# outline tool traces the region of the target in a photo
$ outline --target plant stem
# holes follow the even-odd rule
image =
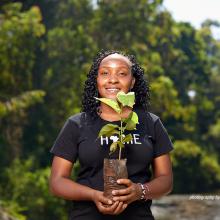
[[[120,128],[121,126],[120,133],[120,141],[122,144],[122,133],[123,135],[122,126],[122,119],[120,116],[120,126],[121,124]],[[119,161],[121,158],[121,146],[119,146]]]

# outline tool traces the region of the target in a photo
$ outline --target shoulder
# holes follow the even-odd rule
[[[81,113],[78,113],[69,117],[68,120],[69,121],[75,124],[80,127],[84,125],[84,126],[88,125],[91,120],[91,118],[88,114],[84,112],[79,112]]]
[[[148,122],[155,130],[155,132],[162,129],[166,130],[165,129],[165,128],[162,121],[161,121],[160,117],[150,112],[148,112],[147,120],[147,124]]]
[[[142,109],[139,109],[137,110],[144,119],[146,119],[149,123],[153,123],[153,124],[157,122],[159,120],[160,120],[159,116],[158,116],[155,114],[151,112],[145,110],[141,108]]]
[[[80,112],[80,113],[75,114],[69,117],[68,120],[72,122],[79,123],[81,119],[85,113],[84,112]]]
[[[156,115],[150,112],[147,112],[147,114],[151,121],[155,123],[156,122],[160,119],[159,116]]]

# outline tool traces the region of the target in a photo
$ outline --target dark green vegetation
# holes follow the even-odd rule
[[[175,149],[172,154],[175,180],[174,193],[211,192],[218,190],[220,183],[220,80],[220,42],[213,38],[211,28],[216,22],[206,21],[198,31],[188,23],[177,23],[163,7],[162,0],[145,1],[135,0],[100,0],[98,4],[94,6],[90,0],[66,0],[58,1],[54,0],[38,1],[28,0],[9,4],[4,0],[0,7],[0,118],[0,205],[7,212],[19,219],[29,219],[33,220],[44,219],[66,219],[65,202],[50,195],[48,188],[48,180],[51,157],[49,150],[65,120],[71,115],[79,111],[84,80],[92,62],[92,58],[101,48],[122,50],[126,52],[135,54],[139,62],[146,69],[146,76],[151,86],[151,111],[160,116],[166,127],[175,145]]]

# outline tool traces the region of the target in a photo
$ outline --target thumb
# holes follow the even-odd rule
[[[100,196],[100,202],[102,202],[104,204],[112,205],[113,204],[112,200],[104,196]]]
[[[121,184],[129,186],[131,185],[131,181],[128,179],[118,179],[117,182],[119,184]]]

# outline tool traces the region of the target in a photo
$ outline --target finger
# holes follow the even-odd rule
[[[117,201],[127,203],[129,203],[130,199],[131,201],[132,196],[131,195],[127,195],[125,196],[119,196],[113,197],[113,201]]]
[[[129,186],[133,183],[132,182],[130,179],[118,179],[117,182],[119,184],[121,184]]]
[[[125,210],[127,208],[128,204],[124,203],[123,202],[122,211],[121,212]]]
[[[114,202],[113,206],[112,204],[109,211],[114,212],[114,211],[117,207],[119,205],[119,201],[115,201],[117,202]]]
[[[115,209],[117,206],[119,202],[120,201],[115,201],[117,202],[113,202],[112,205],[106,205],[102,203],[103,208],[107,211],[111,211]]]
[[[128,204],[124,203],[123,204],[123,208],[122,206],[123,210],[127,208]]]
[[[114,209],[114,214],[116,214],[116,215],[121,213],[123,210],[123,202],[119,202],[119,203],[115,210]]]
[[[128,187],[129,188],[118,190],[114,190],[112,191],[112,195],[114,196],[118,195],[116,196],[122,195],[126,195],[131,193],[132,189]]]
[[[107,214],[113,214],[119,203],[119,201],[117,201],[113,203],[113,205],[106,207],[104,207],[104,212]]]
[[[118,202],[113,202],[113,204],[112,205],[108,205],[101,203],[98,204],[98,207],[99,211],[103,213],[104,214],[109,214],[113,213],[113,211],[117,206],[119,202],[117,201]]]
[[[107,198],[108,197],[100,196],[99,201],[104,204],[108,205],[112,205],[113,204],[112,200]]]

